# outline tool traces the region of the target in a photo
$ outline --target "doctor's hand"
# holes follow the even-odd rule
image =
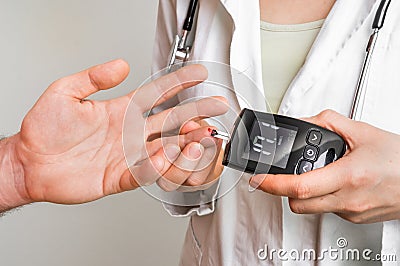
[[[178,136],[179,142],[164,145],[156,139],[149,142],[149,136],[160,134],[163,125],[170,128],[179,127],[187,121],[196,117],[208,117],[221,114],[226,111],[224,106],[214,104],[225,100],[220,98],[208,98],[174,108],[146,118],[143,114],[153,107],[162,103],[183,90],[199,83],[207,78],[207,70],[199,65],[190,66],[168,75],[148,84],[123,97],[106,101],[94,101],[85,99],[98,91],[111,88],[121,83],[128,75],[129,67],[125,61],[119,60],[94,67],[74,75],[58,80],[48,88],[24,119],[20,133],[0,142],[0,212],[29,203],[43,201],[64,204],[77,204],[92,201],[108,195],[138,188],[139,183],[147,184],[154,182],[168,170],[175,159],[180,156],[181,150],[194,145],[204,138],[202,131],[195,130],[185,135]],[[135,126],[126,152],[128,157],[134,153],[134,160],[130,159],[129,170],[125,159],[122,142],[122,132],[125,113],[132,96],[134,99],[126,115],[130,118],[129,122]]]
[[[372,223],[400,219],[400,136],[374,127],[365,123],[353,121],[333,111],[325,111],[307,121],[311,122],[334,131],[341,135],[348,144],[348,150],[345,156],[339,160],[323,168],[312,171],[299,176],[289,175],[257,175],[250,180],[252,186],[271,194],[289,197],[290,206],[293,212],[301,214],[335,213],[346,220],[356,223]]]

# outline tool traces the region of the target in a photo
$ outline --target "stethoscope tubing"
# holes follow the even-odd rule
[[[183,31],[188,31],[189,33],[192,29],[195,19],[195,17],[198,5],[198,0],[190,0],[186,18],[183,27]]]
[[[379,33],[383,26],[385,21],[387,12],[391,2],[391,0],[382,0],[377,10],[372,26],[373,32],[371,36],[367,45],[365,58],[357,86],[353,102],[351,109],[350,118],[357,121],[361,120],[364,107],[365,98],[367,91],[367,85],[370,69],[372,58],[376,45],[378,39]]]

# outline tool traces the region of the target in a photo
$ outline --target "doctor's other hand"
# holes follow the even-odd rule
[[[313,123],[329,129],[336,132],[342,136],[348,145],[348,150],[343,158],[323,168],[312,171],[299,176],[289,175],[258,175],[252,178],[250,182],[252,186],[271,194],[289,197],[290,206],[293,212],[300,214],[334,213],[346,220],[357,224],[372,223],[400,219],[400,136],[377,128],[365,123],[351,120],[333,111],[328,110],[308,120]]]
[[[116,60],[81,72],[54,82],[44,93],[25,117],[19,133],[7,139],[0,141],[0,212],[30,203],[43,201],[62,204],[77,204],[92,201],[108,195],[134,189],[142,182],[147,184],[167,171],[171,165],[171,158],[179,156],[181,151],[179,146],[172,144],[156,147],[153,142],[148,141],[148,136],[160,134],[162,125],[170,128],[178,127],[197,116],[208,117],[225,113],[225,109],[215,105],[215,101],[225,101],[218,98],[208,98],[171,109],[149,117],[143,116],[149,109],[162,103],[183,90],[204,81],[207,77],[207,71],[203,66],[195,65],[184,68],[143,86],[128,95],[115,99],[104,101],[85,100],[91,95],[101,90],[105,90],[117,86],[126,78],[129,72],[129,66],[125,61]],[[122,133],[125,113],[130,122],[135,125],[132,137],[128,138],[130,147],[125,145],[127,157],[134,155],[134,160],[127,158],[130,163],[128,168],[124,154]],[[204,137],[194,134],[189,140],[195,143]],[[195,145],[192,143],[183,143],[183,145]],[[147,151],[150,146],[153,150]],[[134,101],[130,104],[132,96]]]

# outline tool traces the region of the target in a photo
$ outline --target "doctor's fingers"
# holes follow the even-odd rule
[[[146,131],[147,135],[150,135],[158,133],[165,132],[179,128],[190,120],[213,117],[221,115],[227,112],[229,108],[227,101],[224,97],[215,96],[202,99],[172,108],[151,116],[147,118],[146,123]]]
[[[202,82],[207,79],[208,75],[207,69],[200,65],[191,65],[180,69],[165,76],[161,77],[156,80],[149,83],[139,88],[135,91],[130,94],[135,102],[141,109],[144,113],[149,110],[156,106],[161,104],[171,98],[172,98],[181,91],[188,88],[192,87]]]
[[[60,95],[66,95],[74,98],[80,101],[100,90],[104,90],[112,88],[120,84],[127,77],[130,70],[128,64],[123,60],[115,60],[110,62],[92,67],[88,69],[67,77],[62,78],[55,82],[49,87],[48,92],[54,92]]]
[[[173,164],[167,172],[157,182],[161,189],[168,192],[177,190],[187,179],[197,167],[199,163],[204,152],[203,146],[199,143],[192,143],[187,145]]]
[[[151,155],[153,154],[166,145],[171,144],[177,145],[183,150],[185,146],[193,142],[197,142],[202,144],[206,148],[217,145],[219,140],[210,136],[210,130],[216,129],[213,127],[201,127],[199,128],[187,133],[187,134],[164,137],[163,136],[152,141],[146,144],[146,150],[147,154]]]
[[[126,191],[134,189],[138,187],[150,185],[154,183],[170,168],[172,164],[179,156],[181,152],[180,148],[175,145],[167,145],[165,149],[161,149],[156,153],[154,155],[143,161],[138,165],[130,167],[124,175],[120,182],[120,184],[122,191]]]
[[[344,187],[347,182],[351,177],[352,171],[352,166],[343,158],[323,168],[319,169],[300,175],[255,175],[250,181],[250,185],[254,188],[256,188],[268,193],[279,196],[285,196],[296,199],[306,199],[323,196],[337,191]]]
[[[289,204],[292,211],[298,214],[311,214],[334,213],[339,216],[348,221],[359,224],[362,223],[371,223],[383,221],[382,216],[390,214],[389,208],[385,207],[374,207],[377,205],[369,198],[364,197],[361,195],[356,195],[354,194],[346,197],[340,193],[334,193],[324,196],[303,200],[289,199]]]
[[[342,136],[351,149],[356,145],[357,141],[369,135],[367,131],[371,129],[365,125],[365,123],[352,120],[334,111],[330,110],[326,110],[313,117],[309,118],[302,118],[306,121],[315,124],[333,131]]]
[[[329,194],[321,197],[312,198],[303,200],[290,198],[289,201],[290,208],[294,213],[299,214],[313,214],[332,213],[336,212],[343,211],[344,207],[340,199],[334,194]]]

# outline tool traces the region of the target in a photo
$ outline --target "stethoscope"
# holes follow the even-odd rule
[[[373,23],[372,28],[373,32],[368,42],[366,50],[366,54],[361,72],[357,86],[350,115],[351,119],[359,121],[363,112],[364,105],[367,88],[367,81],[369,73],[371,62],[372,57],[378,38],[379,33],[383,26],[385,21],[386,16],[391,0],[381,0],[381,2],[376,13]]]
[[[384,24],[387,12],[391,2],[391,0],[381,0],[374,19],[372,27],[373,33],[372,33],[368,42],[363,66],[360,75],[351,109],[350,118],[354,120],[360,120],[362,115],[367,88],[367,82],[373,53],[378,39],[379,33]],[[188,42],[188,37],[193,27],[198,6],[198,0],[190,0],[187,15],[183,27],[181,35],[176,35],[174,40],[168,60],[168,64],[167,66],[169,72],[175,64],[179,64],[183,65],[188,61],[192,46]]]
[[[176,35],[172,46],[168,60],[168,66],[167,64],[168,71],[171,71],[172,67],[177,64],[181,64],[183,66],[187,61],[190,55],[191,50],[192,46],[188,42],[188,38],[192,30],[196,17],[196,13],[198,5],[198,0],[190,0],[186,18],[184,22],[182,31],[181,35]]]

